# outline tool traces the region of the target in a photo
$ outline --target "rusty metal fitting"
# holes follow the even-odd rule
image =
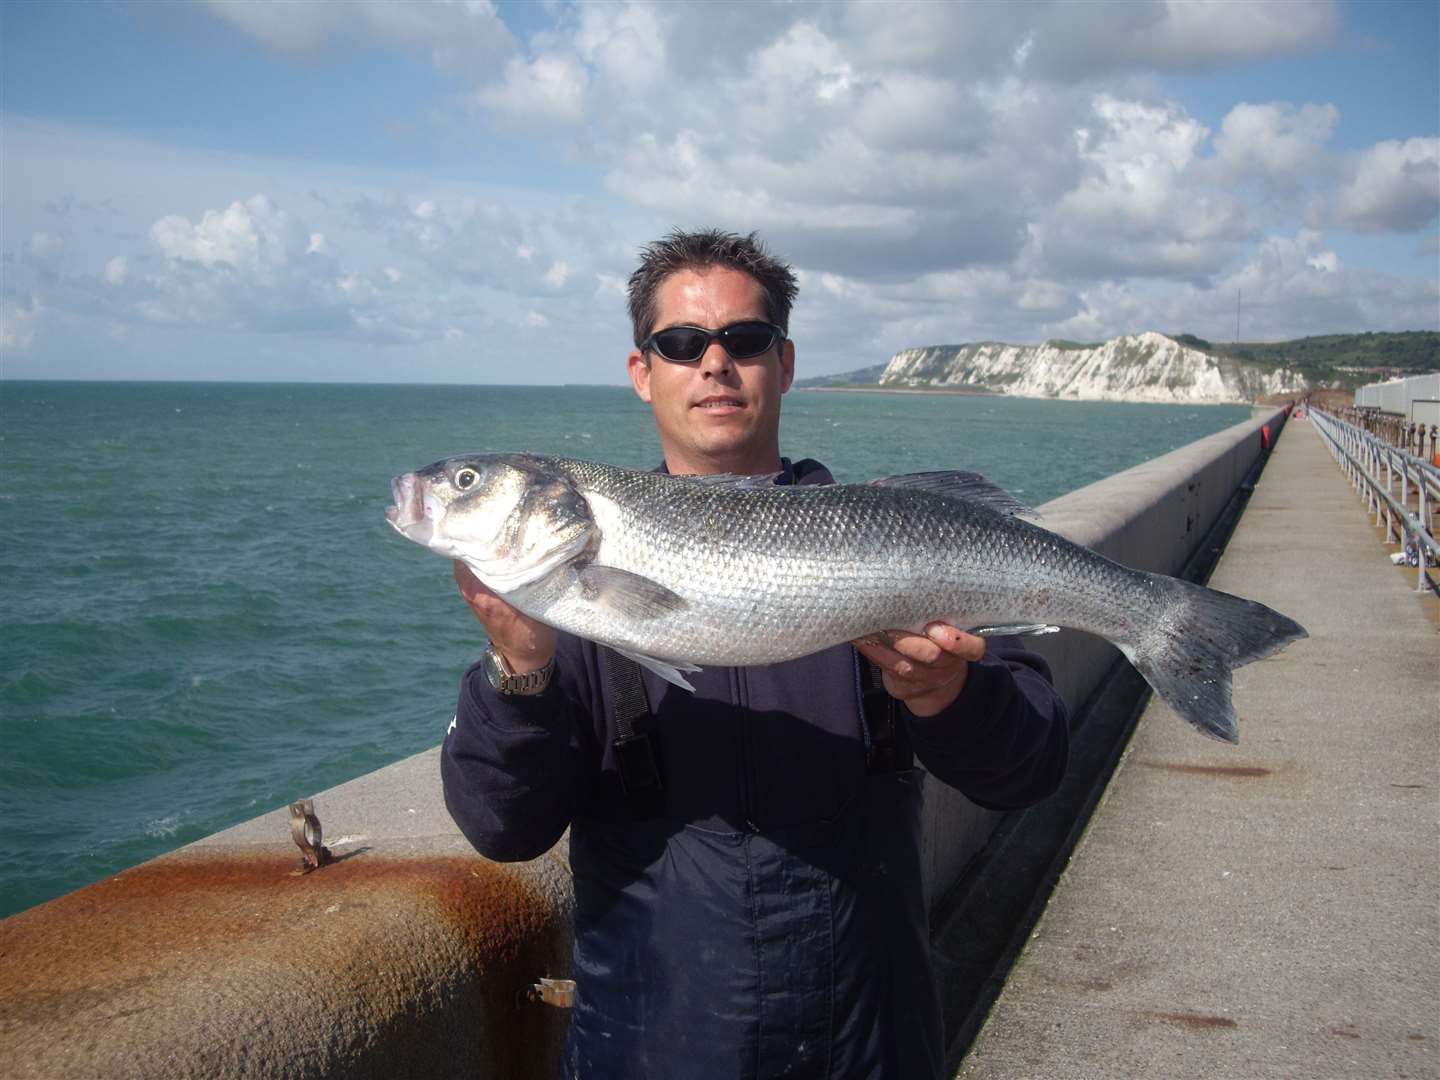
[[[573,1008],[576,983],[570,979],[553,979],[542,976],[535,984],[517,994],[517,1005],[536,1004],[544,1004],[559,1008]]]
[[[298,873],[308,873],[333,861],[332,853],[323,846],[321,825],[314,811],[313,800],[305,799],[289,804],[292,837],[302,853],[302,861]]]

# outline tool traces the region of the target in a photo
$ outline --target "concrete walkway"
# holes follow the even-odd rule
[[[958,1075],[972,1080],[1124,1078],[1440,1078],[1440,645],[1433,598],[1414,593],[1415,572],[1394,567],[1355,495],[1306,421],[1288,425],[1210,585],[1267,603],[1303,623],[1312,637],[1235,676],[1242,744],[1235,749],[1200,737],[1154,700],[1036,929]]]

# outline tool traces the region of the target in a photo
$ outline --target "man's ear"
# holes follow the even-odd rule
[[[627,356],[627,367],[635,393],[647,404],[652,400],[649,387],[650,365],[644,353],[637,349],[630,352]]]
[[[783,343],[780,355],[781,379],[781,393],[785,393],[791,386],[794,379],[795,357],[794,343],[788,339]]]

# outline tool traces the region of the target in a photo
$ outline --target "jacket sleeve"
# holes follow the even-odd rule
[[[971,664],[964,687],[954,703],[934,717],[921,718],[901,709],[915,754],[927,770],[980,805],[993,809],[1014,809],[1034,804],[1053,792],[1062,781],[1068,758],[1069,720],[1067,707],[1054,687],[1047,662],[1037,654],[1025,650],[1014,637],[993,640],[983,660]]]
[[[441,755],[442,784],[447,809],[468,840],[482,854],[497,861],[519,861],[539,857],[559,839],[582,803],[598,767],[584,691],[579,678],[579,649],[560,649],[555,680],[541,694],[530,696],[501,695],[491,686],[478,662],[462,678],[454,724],[445,737]]]

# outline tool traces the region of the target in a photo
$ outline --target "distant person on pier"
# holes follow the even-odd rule
[[[924,770],[986,807],[1019,808],[1043,798],[1059,785],[1067,758],[1067,716],[1044,661],[1011,638],[987,641],[938,622],[921,634],[897,631],[765,668],[708,668],[693,676],[692,696],[608,650],[532,621],[491,593],[457,562],[456,582],[491,639],[483,658],[467,671],[442,756],[444,791],[452,815],[479,852],[499,861],[538,858],[569,828],[575,891],[575,1003],[563,1068],[565,1077],[718,1080],[778,1076],[931,1080],[944,1072],[940,1010],[932,977],[921,857],[920,812]],[[796,277],[752,236],[705,231],[672,234],[646,247],[628,286],[635,346],[626,359],[634,390],[652,409],[664,458],[661,468],[677,474],[775,474],[776,484],[831,484],[823,464],[780,456],[780,401],[793,380],[796,350],[787,333]]]

